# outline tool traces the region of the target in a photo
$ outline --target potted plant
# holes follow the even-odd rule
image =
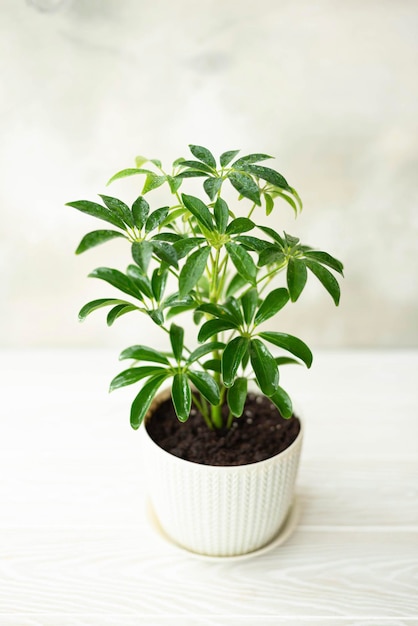
[[[101,195],[101,203],[84,200],[67,203],[72,207],[112,225],[112,229],[90,231],[78,245],[77,254],[115,238],[126,239],[132,259],[125,271],[102,266],[90,273],[123,293],[123,297],[111,296],[86,303],[79,313],[80,321],[99,308],[108,307],[107,325],[130,312],[148,317],[167,338],[167,350],[161,351],[147,344],[138,325],[139,342],[123,350],[119,358],[133,362],[111,381],[110,390],[139,383],[130,411],[130,425],[136,430],[145,419],[143,456],[150,483],[150,495],[158,520],[172,540],[193,551],[211,555],[235,555],[255,551],[272,540],[282,526],[291,505],[302,439],[301,423],[293,413],[291,398],[279,384],[279,370],[288,363],[303,363],[310,368],[313,356],[308,346],[298,338],[287,333],[263,329],[263,324],[300,298],[310,271],[322,284],[338,306],[341,291],[333,272],[343,275],[342,263],[327,253],[302,244],[298,238],[259,223],[258,213],[272,214],[276,201],[287,202],[297,216],[303,207],[298,194],[278,171],[261,164],[271,156],[258,153],[239,157],[237,149],[222,153],[218,163],[211,152],[202,146],[189,145],[193,159],[176,159],[169,174],[157,159],[136,158],[136,167],[119,171],[109,182],[135,175],[144,177],[142,192],[131,206],[112,196]],[[169,196],[166,206],[151,209],[147,199],[151,191],[164,185]],[[203,181],[204,198],[184,193],[183,185]],[[279,287],[275,280],[280,274],[284,278]]]

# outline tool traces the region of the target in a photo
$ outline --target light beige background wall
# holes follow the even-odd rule
[[[65,202],[105,192],[105,181],[117,170],[132,164],[136,153],[170,160],[187,152],[187,143],[206,144],[217,153],[232,148],[276,154],[275,165],[301,193],[306,208],[296,223],[286,206],[277,213],[277,226],[339,256],[347,266],[341,305],[336,311],[328,295],[311,282],[299,306],[284,311],[279,329],[296,333],[316,347],[417,346],[417,181],[418,164],[417,131],[418,3],[411,0],[236,1],[138,0],[2,0],[0,26],[1,102],[0,270],[1,274],[0,346],[114,346],[118,348],[137,342],[144,331],[159,346],[158,328],[132,318],[108,330],[100,313],[80,326],[75,316],[83,302],[110,293],[104,284],[85,277],[96,265],[126,265],[117,241],[75,258],[73,252],[80,238],[92,225],[88,217],[63,206]],[[114,186],[111,191],[132,201],[138,190],[131,180]]]

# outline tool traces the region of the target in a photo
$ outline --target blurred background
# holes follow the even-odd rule
[[[108,193],[130,202],[140,193],[142,178],[119,181],[106,189],[106,182],[117,170],[133,166],[137,154],[171,163],[178,156],[188,157],[188,143],[205,145],[217,155],[231,149],[272,154],[277,158],[268,164],[280,171],[299,192],[306,208],[296,221],[285,203],[274,211],[274,227],[300,237],[303,242],[332,253],[345,263],[341,305],[336,310],[328,294],[312,278],[298,305],[286,308],[271,328],[296,334],[315,348],[417,347],[418,341],[417,184],[418,160],[417,131],[418,3],[411,0],[293,1],[208,0],[204,3],[175,0],[1,0],[1,106],[0,267],[2,290],[0,313],[0,347],[123,347],[138,342],[161,345],[159,328],[134,315],[124,317],[108,330],[103,311],[92,315],[83,325],[76,321],[79,308],[90,299],[115,295],[110,285],[85,277],[95,266],[127,267],[126,248],[116,240],[76,257],[74,251],[85,232],[105,226],[63,204],[71,200],[96,199],[98,193]]]

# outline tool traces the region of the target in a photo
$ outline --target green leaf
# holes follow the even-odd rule
[[[148,203],[141,194],[134,202],[132,206],[132,212],[133,218],[135,225],[140,229],[142,229],[145,222],[149,213],[150,208]]]
[[[292,417],[293,411],[292,403],[291,399],[287,393],[282,387],[278,386],[276,392],[269,398],[275,405],[278,409],[280,413],[283,418],[288,419]]]
[[[137,168],[141,168],[147,161],[148,163],[148,158],[140,155],[139,155],[135,157],[135,164]]]
[[[131,408],[130,421],[132,428],[138,429],[147,413],[152,402],[159,388],[163,382],[169,375],[165,373],[151,378],[144,386],[133,401]]]
[[[167,181],[169,185],[171,193],[174,194],[177,192],[181,185],[182,181],[181,179],[167,175]]]
[[[255,226],[254,222],[248,218],[242,217],[238,217],[230,222],[226,230],[226,234],[230,235],[235,234],[240,234],[252,230]]]
[[[179,280],[179,290],[180,296],[183,296],[190,292],[196,284],[203,273],[206,267],[207,260],[209,256],[210,250],[210,246],[206,246],[199,249],[192,253],[187,259],[180,273]]]
[[[234,417],[240,417],[243,413],[247,396],[247,378],[237,377],[233,385],[228,389],[227,396],[227,401],[229,408],[231,412]]]
[[[113,380],[111,381],[109,390],[110,392],[117,389],[128,385],[133,384],[149,376],[165,372],[164,368],[156,366],[146,366],[140,367],[130,368],[122,372],[113,378]]]
[[[213,173],[213,168],[204,163],[200,161],[189,160],[185,160],[180,163],[181,167],[185,167],[189,168],[193,170],[198,170],[206,173],[210,175],[214,174]]]
[[[274,229],[261,225],[256,226],[261,230],[267,234],[277,243],[282,247],[284,246],[284,240]]]
[[[184,422],[188,419],[191,407],[191,391],[187,376],[183,373],[178,373],[174,375],[171,392],[173,404],[175,411],[179,421]]]
[[[237,169],[243,166],[261,161],[273,158],[272,156],[266,154],[258,153],[247,155],[235,161],[232,166]]]
[[[118,270],[105,267],[98,267],[89,274],[89,277],[97,278],[105,281],[121,291],[138,299],[142,300],[142,295],[133,280]]]
[[[286,288],[278,288],[269,293],[265,298],[258,310],[255,319],[255,324],[258,325],[262,323],[273,316],[281,309],[285,306],[289,299],[289,294]]]
[[[146,221],[145,226],[145,232],[147,233],[153,230],[159,226],[167,216],[168,214],[169,207],[163,207],[158,209],[151,213]]]
[[[131,211],[127,205],[119,199],[105,195],[99,194],[109,210],[114,214],[116,214],[126,224],[131,227],[133,226],[133,219]]]
[[[174,357],[179,362],[182,356],[184,337],[184,329],[181,327],[173,323],[170,328],[169,335],[173,353]]]
[[[273,198],[269,194],[265,192],[264,195],[265,202],[266,206],[266,214],[267,216],[270,215],[274,207],[274,202]]]
[[[130,303],[123,300],[112,298],[106,298],[102,299],[97,299],[89,302],[82,307],[78,314],[79,321],[84,321],[89,314],[96,310],[106,306],[121,304],[126,305],[130,305]]]
[[[162,165],[161,161],[158,159],[150,159],[150,162],[154,164],[157,168],[161,169]]]
[[[231,260],[239,274],[247,281],[255,286],[257,270],[256,266],[252,258],[243,246],[235,243],[229,242],[225,246],[229,256],[230,256]]]
[[[201,146],[190,144],[189,148],[193,155],[200,161],[212,168],[216,168],[216,162],[214,157],[211,152],[207,149]]]
[[[275,190],[274,195],[280,197],[286,201],[293,209],[296,217],[298,213],[298,209],[299,209],[298,205],[292,197],[285,193],[280,192]]]
[[[206,177],[207,173],[200,170],[193,170],[189,169],[182,172],[176,175],[175,179],[180,181],[185,178],[187,178]]]
[[[127,359],[133,359],[139,361],[148,361],[160,363],[167,365],[171,365],[166,356],[159,352],[153,349],[143,345],[135,345],[127,348],[123,350],[119,357],[120,360]]]
[[[261,205],[260,193],[259,189],[257,185],[254,181],[249,174],[232,171],[228,174],[228,178],[233,186],[242,196],[247,198],[253,201],[257,205]]]
[[[244,323],[244,319],[242,313],[240,305],[237,299],[231,296],[224,302],[221,308],[227,311],[231,314],[238,325],[242,325]]]
[[[158,258],[169,265],[173,265],[174,267],[178,268],[178,264],[177,255],[175,249],[171,244],[164,242],[157,241],[153,240],[152,243],[154,252]]]
[[[318,279],[322,284],[331,296],[336,306],[338,306],[340,299],[340,288],[338,283],[334,276],[331,273],[331,272],[317,262],[306,259],[306,265],[309,269]]]
[[[312,363],[312,353],[308,346],[302,341],[296,337],[288,334],[276,332],[267,332],[262,332],[258,335],[265,340],[277,346],[286,350],[302,360],[309,369]]]
[[[291,258],[288,260],[287,273],[287,283],[290,295],[291,302],[296,302],[302,292],[307,280],[307,272],[305,262],[299,259]]]
[[[214,212],[215,222],[218,230],[221,234],[225,233],[227,227],[229,216],[229,209],[227,203],[223,199],[219,197],[216,201],[214,207]]]
[[[242,288],[247,285],[247,281],[239,274],[237,272],[232,278],[226,289],[226,297],[229,297],[233,295]]]
[[[239,336],[231,340],[225,347],[222,357],[221,365],[223,382],[226,387],[230,387],[233,385],[237,372],[239,366],[245,353],[247,352],[249,344],[249,340],[247,337]]]
[[[222,185],[223,179],[219,177],[209,177],[203,182],[203,187],[208,196],[209,196],[210,200],[214,200],[215,196],[219,191]]]
[[[220,359],[211,359],[203,363],[203,367],[206,369],[217,372],[221,373],[221,363]]]
[[[139,174],[147,174],[152,173],[151,171],[146,169],[140,168],[127,168],[118,172],[110,178],[108,182],[107,181],[107,186],[113,182],[119,179]]]
[[[251,324],[254,317],[255,312],[257,308],[258,300],[258,294],[256,288],[252,288],[243,294],[240,299],[245,321],[247,324]]]
[[[266,248],[259,254],[258,265],[260,268],[266,265],[270,265],[274,263],[279,267],[285,265],[286,261],[286,258],[280,247],[276,245],[273,245]]]
[[[147,297],[151,299],[153,298],[153,294],[150,280],[147,276],[143,274],[142,270],[136,265],[130,264],[127,269],[127,274],[133,281],[135,285],[140,292]]]
[[[198,347],[190,354],[187,360],[187,364],[190,364],[199,359],[209,353],[222,349],[224,349],[225,345],[223,342],[213,341]]]
[[[142,194],[145,194],[152,190],[157,188],[161,186],[166,180],[166,176],[161,176],[154,173],[149,173],[146,178],[144,186],[142,190]]]
[[[179,305],[173,306],[169,308],[166,314],[166,319],[168,320],[175,316],[187,311],[190,311],[194,309],[196,305],[193,303],[186,305]]]
[[[151,310],[147,311],[147,312],[149,316],[158,326],[162,326],[164,322],[164,316],[162,310],[159,308],[158,308]]]
[[[220,305],[213,303],[205,303],[197,307],[197,311],[201,311],[209,314],[215,317],[232,323],[238,327],[242,322],[242,317],[240,311],[226,306],[227,305]]]
[[[202,325],[198,334],[198,340],[200,343],[204,342],[211,337],[223,331],[228,330],[237,329],[235,324],[225,320],[214,319],[206,322]]]
[[[133,242],[131,250],[133,259],[137,264],[143,273],[146,274],[148,267],[152,257],[153,251],[153,245],[149,242],[144,240],[140,242]]]
[[[66,202],[66,206],[69,206],[91,216],[108,222],[115,226],[125,230],[125,225],[123,221],[116,215],[110,212],[107,208],[102,206],[97,203],[85,200],[76,201],[67,203]]]
[[[152,240],[163,241],[165,241],[171,243],[175,243],[179,241],[181,241],[185,238],[183,236],[170,231],[171,232],[167,232],[163,231],[165,232],[159,232],[152,236]]]
[[[138,310],[137,306],[126,304],[119,304],[110,310],[107,316],[107,325],[110,326],[114,323],[114,321],[123,315],[134,310]]]
[[[221,154],[220,159],[220,164],[222,167],[226,167],[232,160],[240,151],[241,150],[230,150],[232,151],[227,151]]]
[[[153,294],[156,301],[160,302],[165,290],[166,285],[168,276],[168,270],[161,270],[160,268],[156,268],[153,273],[151,281],[152,289]]]
[[[185,238],[175,242],[173,246],[176,251],[178,259],[185,257],[192,250],[201,244],[207,241],[202,237],[188,237],[190,238]]]
[[[125,235],[117,231],[109,230],[97,230],[89,233],[84,236],[76,250],[77,255],[82,253],[91,248],[117,237],[122,237],[126,239]]]
[[[187,374],[189,379],[204,398],[213,406],[219,405],[220,401],[220,391],[217,383],[211,375],[205,372],[189,370]]]
[[[279,366],[285,365],[288,364],[294,364],[301,365],[301,363],[295,359],[294,359],[290,357],[275,357],[276,364]]]
[[[260,253],[267,248],[271,246],[270,243],[260,239],[256,237],[245,235],[240,235],[233,240],[236,242],[242,243],[246,249]]]
[[[289,185],[284,177],[273,169],[267,167],[250,164],[245,164],[244,169],[257,177],[262,179],[277,187],[285,189],[289,189]]]
[[[213,231],[213,223],[212,216],[208,208],[199,198],[185,194],[182,194],[182,198],[184,205],[196,219],[199,223],[210,231]]]
[[[269,397],[273,395],[277,389],[279,380],[279,376],[278,367],[273,356],[263,342],[258,339],[252,339],[250,345],[250,356],[251,362],[259,387],[264,394]]]
[[[325,252],[313,250],[309,250],[305,252],[305,256],[314,261],[316,261],[323,265],[326,265],[339,273],[343,276],[343,264],[338,260]]]

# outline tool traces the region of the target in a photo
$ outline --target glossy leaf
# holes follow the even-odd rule
[[[142,270],[136,265],[130,264],[127,269],[127,274],[132,280],[139,291],[144,295],[149,298],[153,298],[153,294],[150,280],[147,276],[143,274]]]
[[[199,198],[185,194],[182,194],[182,198],[184,205],[196,219],[198,222],[200,224],[210,231],[214,230],[213,229],[213,223],[212,216],[208,208]]]
[[[147,312],[149,316],[158,326],[162,326],[164,322],[164,316],[162,310],[159,308],[158,308],[151,310],[147,311]]]
[[[187,238],[183,238],[172,245],[176,251],[178,259],[185,257],[189,252],[203,243],[206,243],[206,240],[202,237],[189,237]]]
[[[242,311],[239,303],[236,298],[231,296],[224,303],[221,307],[232,315],[234,320],[236,321],[238,325],[242,325],[244,322]]]
[[[167,207],[163,207],[158,209],[151,213],[146,221],[145,226],[145,232],[147,233],[153,230],[159,226],[165,219],[167,217],[169,208]]]
[[[278,367],[273,356],[263,342],[258,339],[252,339],[250,345],[250,356],[251,362],[256,378],[258,384],[262,392],[268,397],[273,395],[278,387],[279,377]]]
[[[117,180],[123,178],[128,177],[139,174],[147,174],[152,173],[151,171],[146,169],[140,168],[126,168],[122,170],[121,170],[111,177],[107,183],[107,185],[108,185]]]
[[[198,170],[202,171],[210,175],[213,174],[213,168],[207,165],[207,164],[200,161],[189,160],[185,160],[180,163],[181,167],[186,167],[191,169]]]
[[[127,205],[119,199],[105,195],[100,194],[100,196],[109,210],[113,213],[117,215],[122,219],[124,223],[131,227],[133,226],[133,219],[131,211]]]
[[[273,229],[262,225],[258,225],[258,228],[264,232],[268,235],[277,243],[282,247],[284,246],[284,241],[282,237]]]
[[[227,151],[221,154],[220,159],[220,164],[222,167],[226,167],[235,157],[239,152],[241,150],[230,150],[232,151]]]
[[[273,246],[270,246],[261,251],[259,255],[258,264],[259,267],[262,267],[266,265],[277,264],[278,267],[286,264],[286,258],[280,247],[276,245]]]
[[[280,197],[286,201],[292,208],[294,210],[295,216],[297,216],[299,207],[298,208],[298,204],[295,201],[292,196],[288,195],[287,193],[283,193],[278,191],[275,191],[274,195]]]
[[[178,268],[178,264],[177,255],[174,246],[168,243],[153,240],[152,243],[154,252],[159,259],[168,264]]]
[[[203,363],[203,367],[206,369],[217,372],[221,373],[221,360],[219,359],[211,359]]]
[[[205,191],[210,199],[210,200],[214,200],[215,196],[219,191],[221,187],[223,182],[222,178],[216,177],[209,177],[204,181],[203,186]]]
[[[135,345],[127,348],[123,350],[119,357],[120,360],[127,359],[133,359],[139,361],[147,361],[160,363],[168,365],[170,364],[166,356],[159,352],[153,349],[143,345]]]
[[[140,242],[133,242],[131,251],[133,259],[138,266],[145,275],[146,273],[153,254],[153,245],[149,242],[144,240]]]
[[[190,144],[189,148],[193,155],[198,159],[212,168],[216,168],[216,162],[214,157],[208,149],[201,146]]]
[[[343,275],[343,265],[340,261],[333,257],[329,254],[325,252],[313,250],[309,250],[305,252],[305,256],[314,261],[316,261],[321,264],[330,267],[334,270]]]
[[[255,314],[257,308],[258,300],[258,293],[256,288],[252,288],[243,294],[240,299],[245,321],[247,324],[251,324]]]
[[[93,217],[106,221],[111,224],[124,230],[125,226],[124,222],[116,215],[112,213],[105,207],[97,203],[85,200],[76,201],[67,203],[66,202],[66,206],[69,206],[78,210]]]
[[[257,177],[262,179],[277,187],[285,189],[289,189],[289,185],[283,176],[274,170],[270,168],[262,166],[250,164],[245,164],[245,171],[249,172]]]
[[[266,214],[267,216],[270,215],[274,207],[274,201],[272,197],[272,196],[265,192],[264,195],[265,202],[266,206]]]
[[[180,296],[183,296],[190,292],[195,286],[205,269],[210,250],[210,246],[206,246],[199,249],[192,253],[187,259],[180,273],[179,280],[179,290]]]
[[[230,222],[228,226],[225,231],[227,235],[240,234],[252,230],[255,226],[254,222],[248,218],[242,217],[238,217]]]
[[[305,262],[299,259],[291,258],[288,260],[287,273],[287,283],[289,291],[291,301],[296,302],[302,292],[307,280],[307,272]]]
[[[187,374],[189,379],[204,398],[213,406],[219,405],[220,401],[220,391],[217,383],[213,377],[206,372],[189,370]]]
[[[208,321],[203,324],[199,331],[198,337],[198,341],[202,343],[211,337],[223,331],[228,330],[237,329],[235,324],[225,320],[214,319]]]
[[[258,325],[262,323],[273,316],[281,309],[285,306],[289,299],[289,294],[286,288],[279,288],[274,290],[267,295],[259,308],[255,317],[255,324]]]
[[[288,419],[292,416],[293,412],[293,408],[291,399],[287,393],[282,387],[278,386],[276,392],[269,398],[275,405],[278,409],[280,413],[283,418]]]
[[[257,269],[255,264],[252,258],[243,246],[235,243],[229,242],[225,246],[233,264],[240,275],[247,281],[254,285],[255,285]]]
[[[239,274],[237,272],[232,278],[226,289],[226,297],[232,296],[233,295],[245,286],[247,285],[247,281]]]
[[[138,429],[147,413],[152,402],[160,386],[167,377],[166,373],[150,378],[138,394],[132,404],[130,416],[130,422],[133,429]]]
[[[239,310],[231,309],[223,305],[212,303],[204,303],[197,308],[197,311],[201,311],[208,314],[212,315],[217,318],[230,322],[238,327],[242,322],[242,316]]]
[[[187,178],[206,177],[208,173],[201,171],[203,170],[195,170],[189,169],[181,172],[176,175],[175,179],[180,181],[185,178]]]
[[[84,321],[89,314],[96,310],[106,306],[116,305],[121,304],[126,305],[130,305],[130,303],[123,300],[112,298],[105,298],[101,299],[97,299],[89,302],[82,307],[78,314],[79,321]]]
[[[247,396],[247,378],[239,377],[235,379],[234,385],[228,389],[227,394],[227,400],[228,406],[231,412],[234,417],[240,417],[243,413]]]
[[[161,176],[154,173],[149,173],[146,178],[144,186],[142,190],[142,194],[145,194],[152,190],[157,188],[161,186],[166,180],[166,176]]]
[[[318,279],[322,284],[331,296],[336,306],[338,306],[340,299],[340,289],[339,285],[337,281],[330,271],[318,263],[310,260],[306,260],[306,265],[309,269]]]
[[[259,162],[265,160],[273,158],[272,156],[266,154],[260,153],[255,153],[248,155],[244,156],[235,161],[232,165],[235,168],[239,168],[246,165]]]
[[[176,324],[171,324],[170,331],[169,330],[170,341],[174,357],[178,361],[180,361],[182,355],[184,338],[184,329]]]
[[[221,198],[218,198],[214,206],[214,215],[217,228],[220,233],[223,234],[225,233],[227,227],[229,216],[229,211],[227,203]]]
[[[136,306],[127,304],[119,304],[112,308],[109,312],[107,316],[106,322],[109,327],[120,317],[125,314],[138,309]]]
[[[121,291],[138,299],[142,300],[142,294],[135,284],[133,280],[118,270],[105,267],[98,267],[89,274],[89,277],[97,278],[105,281]]]
[[[142,367],[135,367],[125,370],[113,378],[113,380],[111,381],[109,390],[110,392],[119,388],[129,385],[133,384],[147,377],[157,374],[165,372],[164,368],[156,366],[146,366]]]
[[[135,225],[140,229],[142,229],[149,213],[150,208],[148,203],[141,194],[134,202],[132,206],[132,212],[133,218]]]
[[[91,248],[106,242],[110,240],[118,237],[122,237],[126,239],[126,236],[120,232],[111,230],[97,230],[89,233],[85,235],[82,239],[75,252],[77,255],[82,253]]]
[[[226,387],[230,387],[233,385],[237,372],[239,366],[245,353],[247,352],[249,344],[249,340],[247,337],[239,336],[230,341],[225,348],[222,357],[221,365],[223,382]]]
[[[259,333],[259,336],[265,340],[291,353],[302,360],[308,368],[311,366],[313,357],[310,349],[305,343],[296,337],[288,334],[268,331]]]
[[[171,392],[172,399],[174,408],[179,421],[184,422],[188,419],[191,408],[191,391],[187,376],[183,373],[178,373],[174,375]]]
[[[187,360],[188,364],[192,363],[197,360],[201,359],[201,357],[211,352],[219,350],[224,349],[225,345],[223,342],[213,341],[198,347],[190,354]]]
[[[182,183],[182,180],[178,178],[167,175],[167,181],[169,185],[171,193],[174,194],[177,192],[180,187]]]
[[[160,302],[163,296],[165,289],[167,281],[168,275],[168,271],[160,268],[156,268],[153,272],[151,282],[152,290],[154,297],[157,302]]]
[[[257,205],[261,205],[260,193],[257,185],[254,181],[249,174],[246,174],[239,172],[232,171],[228,174],[228,178],[233,186],[239,193],[241,195],[253,201]]]
[[[242,243],[246,249],[257,252],[261,252],[267,248],[272,245],[270,243],[253,236],[249,235],[240,235],[233,240],[236,242]]]

